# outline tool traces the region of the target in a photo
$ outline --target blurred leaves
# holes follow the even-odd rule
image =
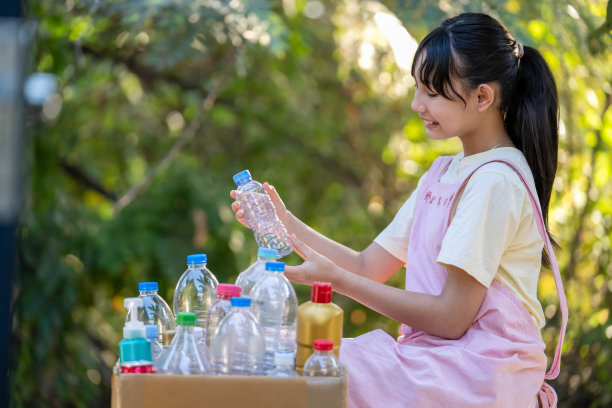
[[[16,278],[12,386],[12,406],[109,406],[110,379],[125,314],[121,298],[136,295],[139,281],[159,281],[161,295],[171,304],[174,288],[189,253],[206,252],[213,272],[221,282],[230,282],[256,258],[252,234],[236,222],[230,209],[233,174],[248,167],[256,179],[273,183],[291,211],[317,230],[360,251],[388,224],[415,186],[418,179],[439,154],[454,154],[462,148],[457,141],[431,142],[424,134],[421,121],[410,110],[412,92],[404,52],[446,17],[464,11],[485,11],[501,19],[521,42],[539,48],[557,77],[561,106],[561,145],[550,216],[551,230],[563,248],[558,253],[571,311],[561,375],[555,385],[563,406],[607,407],[612,402],[611,353],[612,263],[610,247],[612,212],[612,111],[610,107],[612,68],[609,1],[575,0],[571,2],[499,0],[423,2],[414,0],[376,1],[250,0],[185,0],[78,1],[39,0],[28,2],[30,17],[40,22],[34,58],[36,70],[56,73],[61,86],[54,100],[62,110],[55,116],[31,117],[28,157],[28,193],[20,226],[20,271]],[[334,301],[345,309],[345,336],[352,337],[379,327],[396,336],[399,325],[344,297],[335,294]],[[543,272],[539,295],[550,322],[543,332],[550,356],[558,333],[557,297],[549,272]],[[121,211],[115,212],[116,200],[153,173],[155,177]],[[199,125],[164,169],[152,172],[195,122]],[[221,87],[207,110],[202,105],[220,82]],[[307,300],[310,288],[298,286],[300,302]],[[388,284],[402,287],[404,278],[400,272]],[[300,261],[294,253],[285,260],[294,264]]]

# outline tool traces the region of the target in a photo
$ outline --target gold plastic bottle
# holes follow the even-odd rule
[[[298,307],[297,328],[296,336],[297,340],[296,371],[301,375],[305,363],[308,358],[313,352],[313,346],[314,340],[321,339],[327,339],[332,341],[334,345],[334,352],[339,358],[339,348],[342,337],[343,319],[343,310],[337,305],[331,302],[332,294],[332,287],[331,283],[325,282],[314,282],[312,287],[311,300],[302,304]]]

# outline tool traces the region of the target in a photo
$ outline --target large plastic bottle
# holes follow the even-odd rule
[[[164,299],[158,293],[158,282],[139,282],[139,296],[142,300],[142,307],[138,307],[138,320],[142,321],[144,325],[156,325],[158,328],[158,342],[164,346],[168,346],[172,340],[176,327],[174,314]],[[127,321],[131,318],[129,310],[125,320]]]
[[[335,355],[339,357],[339,348],[342,337],[343,319],[343,310],[338,306],[331,302],[332,296],[332,287],[331,283],[325,282],[314,282],[312,287],[311,300],[302,304],[298,308],[297,331],[297,340],[296,371],[301,375],[305,362],[312,353],[314,340],[319,339],[328,339],[333,342]]]
[[[250,310],[251,299],[242,297],[233,297],[231,301],[231,310],[220,323],[213,339],[212,350],[212,358],[216,373],[220,375],[264,375],[265,343],[263,333]]]
[[[296,347],[297,310],[298,306],[296,293],[292,285],[284,275],[285,266],[284,262],[266,262],[265,267],[265,275],[253,288],[251,292],[252,306],[253,313],[264,334],[266,345],[265,373],[274,369],[274,356],[276,351],[286,351],[295,353]]]
[[[333,350],[334,345],[332,341],[327,339],[318,339],[314,341],[313,349],[314,350],[305,363],[303,370],[303,376],[325,376],[338,377],[342,375],[342,370],[337,357],[334,353]]]
[[[211,305],[207,313],[207,317],[205,341],[208,346],[212,346],[212,342],[216,329],[223,318],[228,314],[231,309],[231,298],[241,296],[241,290],[240,286],[229,284],[219,284],[217,287],[217,298]]]
[[[252,179],[250,172],[247,170],[243,170],[232,177],[237,186],[237,201],[239,202],[244,213],[245,220],[253,232],[258,247],[272,248],[277,250],[279,258],[291,253],[292,249],[289,236],[285,227],[278,217],[272,201],[262,185],[262,184]]]
[[[264,277],[265,273],[265,262],[274,261],[277,259],[277,252],[275,249],[260,247],[257,253],[258,259],[238,276],[235,284],[242,288],[241,296],[245,297],[249,297],[252,289],[256,283]]]
[[[275,368],[266,375],[272,377],[278,377],[289,378],[298,377],[298,375],[294,369],[294,364],[295,360],[294,353],[288,352],[282,352],[276,351],[274,358]]]
[[[202,349],[195,339],[194,332],[196,317],[194,313],[185,313],[181,312],[177,314],[177,332],[163,363],[159,367],[160,372],[167,374],[180,374],[184,375],[203,374],[214,374],[210,363],[210,356],[207,349]]]
[[[124,305],[128,310],[129,319],[125,323],[123,330],[123,340],[119,342],[120,368],[120,373],[151,373],[155,372],[151,351],[151,344],[146,338],[146,331],[145,326],[141,321],[136,319],[137,309],[142,306],[142,299],[138,298],[125,298]]]
[[[196,325],[205,329],[206,333],[206,322],[208,309],[212,303],[216,298],[216,289],[218,285],[218,281],[211,271],[207,267],[207,258],[206,254],[195,254],[187,256],[187,269],[179,279],[174,293],[173,302],[173,309],[175,314],[182,313],[194,313],[196,316]]]

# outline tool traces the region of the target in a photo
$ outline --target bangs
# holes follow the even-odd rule
[[[465,103],[465,100],[453,85],[453,78],[457,79],[461,78],[458,68],[456,58],[451,45],[450,37],[444,28],[440,27],[429,33],[419,45],[415,54],[412,65],[411,74],[415,77],[415,71],[418,71],[418,80],[429,89],[441,95],[447,99],[452,100],[458,98]]]

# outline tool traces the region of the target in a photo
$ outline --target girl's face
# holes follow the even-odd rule
[[[419,73],[417,69],[415,73],[416,87],[414,98],[411,105],[412,110],[418,113],[420,118],[425,122],[426,132],[431,139],[440,140],[458,136],[462,139],[477,131],[476,122],[474,115],[476,111],[477,105],[471,97],[469,92],[465,92],[459,81],[453,82],[453,87],[460,92],[466,103],[465,103],[458,98],[450,100],[439,94],[435,90],[429,89],[419,80]]]

